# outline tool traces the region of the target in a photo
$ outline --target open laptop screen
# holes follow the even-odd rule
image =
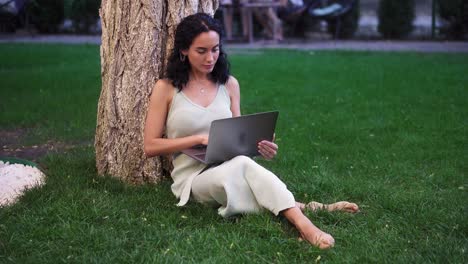
[[[210,129],[209,142],[206,150],[206,154],[204,158],[202,156],[202,150],[199,148],[194,148],[182,151],[184,153],[204,163],[217,163],[232,159],[232,158],[240,155],[251,156],[255,156],[259,155],[258,150],[258,142],[265,140],[273,141],[273,137],[279,112],[277,111],[268,112],[245,115],[237,117],[216,120],[212,122]]]

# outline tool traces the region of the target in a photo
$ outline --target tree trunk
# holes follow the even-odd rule
[[[101,65],[102,88],[98,104],[96,133],[95,138],[96,164],[99,175],[108,174],[120,178],[126,182],[137,184],[146,182],[155,183],[170,171],[168,159],[164,157],[146,158],[143,149],[143,133],[149,96],[155,83],[162,75],[164,71],[165,62],[172,48],[175,27],[184,17],[197,12],[204,12],[213,15],[218,5],[218,0],[102,0],[100,12],[102,26]]]

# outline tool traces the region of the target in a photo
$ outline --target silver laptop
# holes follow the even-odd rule
[[[260,155],[258,152],[258,141],[267,140],[272,142],[279,112],[277,111],[259,113],[224,119],[215,120],[211,124],[209,135],[209,141],[207,146],[199,145],[188,149],[182,150],[183,153],[206,164],[220,163],[233,158],[239,155],[243,155],[252,157]]]

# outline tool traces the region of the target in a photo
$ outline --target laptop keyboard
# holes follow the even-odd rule
[[[204,159],[206,155],[206,153],[201,153],[203,154],[196,154],[195,156],[201,159]]]

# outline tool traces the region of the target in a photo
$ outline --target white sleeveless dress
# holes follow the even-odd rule
[[[238,156],[215,167],[200,173],[206,165],[183,154],[177,154],[173,160],[173,169],[171,176],[174,182],[171,187],[172,191],[176,197],[180,199],[178,206],[184,206],[191,197],[199,202],[219,206],[218,213],[224,217],[228,217],[237,214],[255,212],[266,209],[277,215],[281,211],[295,206],[295,201],[292,194],[278,177],[248,157],[244,156]],[[232,117],[230,109],[230,98],[224,85],[219,85],[216,97],[209,106],[203,107],[194,103],[182,92],[175,92],[168,114],[166,124],[167,138],[176,138],[199,134],[208,134],[211,122],[217,119]]]

